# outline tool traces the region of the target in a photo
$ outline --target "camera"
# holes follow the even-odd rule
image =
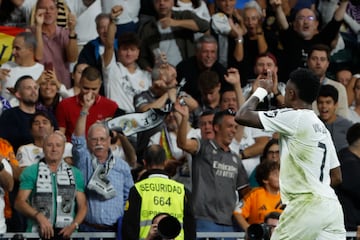
[[[248,238],[251,240],[270,240],[271,235],[271,231],[270,226],[264,223],[260,224],[252,224],[248,227],[247,234]]]
[[[162,217],[160,221],[158,223],[158,235],[156,239],[162,240],[165,239],[175,239],[180,233],[181,229],[181,225],[179,221],[174,217],[165,213],[161,213],[163,214],[159,214],[153,218],[153,223],[154,221],[154,219],[158,218],[159,216]]]
[[[10,239],[13,240],[21,240],[25,239],[23,235],[21,234],[14,234],[12,238]]]

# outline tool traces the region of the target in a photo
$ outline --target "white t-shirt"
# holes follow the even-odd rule
[[[269,141],[272,136],[272,132],[267,132],[261,129],[254,128],[250,127],[244,127],[244,131],[242,139],[241,139],[240,143],[238,142],[234,139],[230,145],[230,149],[238,154],[240,150],[244,150],[246,148],[255,144],[255,139],[261,137],[268,137]],[[255,168],[260,162],[260,158],[261,154],[259,155],[251,158],[243,159],[242,162],[248,175],[249,177]]]
[[[192,177],[192,168],[191,170],[192,164],[192,156],[178,147],[176,141],[177,141],[177,137],[176,133],[172,132],[169,132],[168,143],[171,153],[174,158],[178,160],[183,157],[185,157],[187,161],[182,165],[184,166],[179,167],[176,174],[174,175],[172,179],[179,182],[183,183],[187,189],[191,190],[192,189],[192,185],[191,181]],[[187,134],[187,138],[190,139],[201,139],[201,136],[200,129],[195,129],[191,128]],[[159,132],[151,136],[151,137],[148,145],[159,144],[161,144],[161,132]],[[189,175],[185,176],[181,176],[181,171],[185,169],[189,171]]]
[[[310,193],[319,196],[337,199],[334,191],[330,186],[330,170],[340,165],[332,139],[329,132],[323,123],[312,110],[304,109],[295,110],[287,108],[285,109],[270,111],[259,111],[258,114],[261,122],[265,130],[279,132],[280,136],[280,180],[281,200],[285,203],[294,198],[297,194]]]
[[[175,66],[180,62],[182,61],[182,56],[179,48],[174,37],[169,39],[159,41],[159,47],[162,52],[166,54],[167,60],[171,65]],[[171,27],[166,28],[162,28],[159,22],[157,24],[158,30],[160,34],[169,35],[173,35]]]
[[[103,74],[105,93],[106,97],[110,98],[117,103],[119,107],[129,113],[135,112],[133,101],[134,96],[140,92],[148,90],[151,85],[151,78],[150,73],[141,69],[137,67],[135,73],[130,73],[126,67],[122,64],[120,62],[116,62],[114,54],[110,63],[107,67],[103,67]]]
[[[174,6],[172,9],[175,11],[182,11],[187,10],[191,11],[197,15],[199,17],[210,22],[211,17],[208,9],[206,3],[202,0],[200,0],[200,5],[199,7],[194,9],[192,5],[192,2],[187,2],[177,1],[177,3],[178,7]],[[196,40],[200,38],[200,37],[204,35],[204,33],[203,33],[198,32],[194,33],[194,40]]]
[[[5,192],[3,188],[1,186],[0,188],[0,233],[5,233],[7,229],[4,213],[5,203],[4,198]],[[7,160],[5,159],[4,159],[1,161],[4,165],[4,170],[2,170],[7,172],[12,176],[13,174],[11,166]]]
[[[356,123],[360,122],[360,115],[354,110],[354,106],[350,106],[352,107],[349,107],[349,115],[348,119],[354,123]]]
[[[200,0],[200,6],[197,8],[193,8],[192,3],[193,2],[187,2],[177,1],[177,3],[178,7],[174,6],[172,9],[175,11],[182,11],[187,10],[191,11],[197,15],[199,17],[205,20],[210,21],[211,17],[208,9],[205,2],[202,0]]]
[[[75,30],[78,36],[77,41],[78,39],[78,45],[85,45],[89,41],[97,37],[98,35],[96,28],[96,24],[94,20],[97,15],[102,11],[101,5],[101,1],[99,0],[94,1],[89,7],[86,7],[81,0],[66,0],[66,3],[73,14],[75,14],[77,18]]]
[[[33,9],[37,1],[38,0],[24,0],[23,4],[21,5],[20,9],[23,13],[28,26],[30,26],[30,22],[32,9]]]
[[[0,67],[6,69],[10,69],[9,77],[8,77],[4,80],[1,81],[2,87],[2,96],[8,100],[9,102],[13,103],[13,102],[13,99],[17,99],[5,88],[11,87],[11,88],[15,86],[16,81],[21,77],[25,75],[29,75],[30,76],[36,81],[40,76],[44,70],[44,66],[42,64],[36,63],[32,66],[28,67],[24,67],[20,66],[14,62],[6,62]],[[15,105],[11,104],[12,108],[13,107]]]
[[[123,24],[131,22],[138,22],[138,17],[140,9],[140,0],[101,0],[102,8],[102,12],[109,13],[111,12],[111,8],[116,5],[121,5],[123,8],[123,12],[118,16],[117,20],[117,24]]]
[[[18,149],[16,157],[19,162],[19,166],[22,167],[26,167],[38,162],[44,157],[43,148],[37,146],[32,143],[25,145],[23,145]],[[64,151],[63,158],[70,157],[72,157],[72,144],[68,142],[66,142]]]

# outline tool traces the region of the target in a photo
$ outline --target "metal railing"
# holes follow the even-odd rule
[[[213,238],[220,238],[224,240],[226,240],[226,238],[235,238],[239,240],[244,240],[245,236],[244,232],[198,232],[196,237],[208,239]],[[106,239],[116,239],[116,233],[114,232],[77,232],[72,234],[72,239],[74,238],[84,240],[89,240],[92,238],[97,238],[101,240]],[[24,232],[26,233],[10,233],[0,234],[0,238],[3,239],[9,240],[16,239],[39,239],[39,237],[38,233],[30,233]],[[356,232],[347,232],[347,239],[349,240],[356,239]],[[22,236],[22,238],[18,238],[14,237],[15,235],[20,236]]]

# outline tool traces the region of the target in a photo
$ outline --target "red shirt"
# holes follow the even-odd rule
[[[62,100],[57,107],[56,112],[56,117],[58,124],[59,128],[66,128],[65,134],[69,143],[71,140],[71,136],[74,132],[77,120],[79,117],[82,106],[80,103],[79,95],[71,97]],[[98,95],[94,104],[89,110],[89,115],[87,116],[86,127],[86,135],[90,126],[94,123],[99,120],[103,120],[107,118],[113,118],[114,115],[118,107],[117,103],[105,97]]]

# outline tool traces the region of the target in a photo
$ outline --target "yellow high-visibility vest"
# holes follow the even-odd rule
[[[139,182],[135,184],[135,186],[142,199],[141,209],[140,214],[140,228],[139,239],[145,239],[150,229],[153,217],[160,213],[167,213],[176,218],[180,223],[182,228],[176,240],[184,240],[183,222],[184,212],[184,204],[185,190],[184,185],[173,180],[161,177],[150,177]]]

